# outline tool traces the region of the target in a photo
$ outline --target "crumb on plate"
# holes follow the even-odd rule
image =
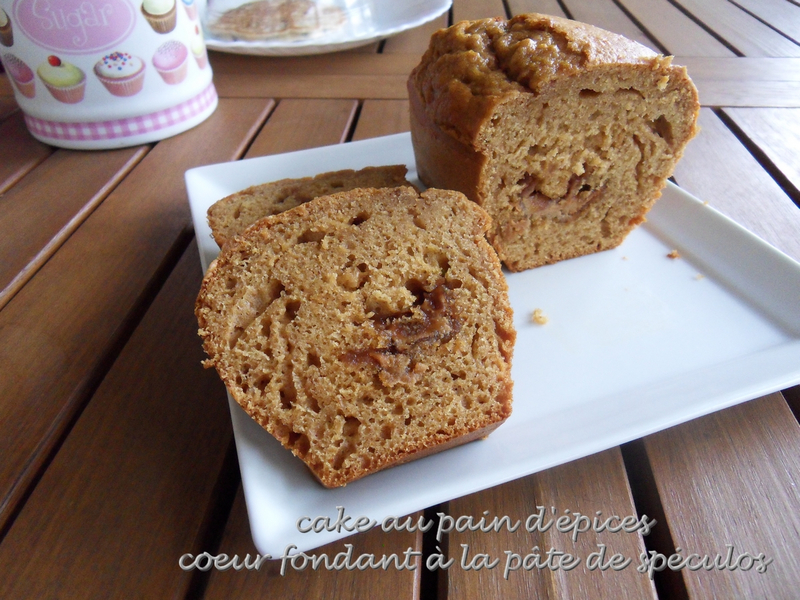
[[[679,252],[675,249],[674,249],[669,253],[668,252],[667,257],[671,259],[676,259],[680,258],[680,256]]]
[[[544,325],[548,322],[548,318],[544,314],[542,310],[536,307],[533,312],[531,317],[531,321],[536,324],[540,325]]]

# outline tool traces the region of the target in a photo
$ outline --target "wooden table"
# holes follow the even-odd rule
[[[47,147],[28,136],[7,79],[0,77],[0,504],[0,598],[164,598],[169,597],[394,598],[797,598],[800,593],[800,395],[796,389],[775,393],[604,452],[433,508],[414,516],[493,514],[523,518],[542,506],[592,515],[647,515],[659,521],[650,535],[586,531],[574,545],[568,534],[554,532],[451,533],[439,542],[429,535],[374,530],[348,539],[356,555],[418,552],[420,569],[280,571],[280,562],[263,563],[259,570],[181,570],[178,559],[185,554],[254,556],[224,390],[214,372],[204,371],[192,308],[202,275],[182,177],[186,168],[402,132],[408,128],[405,80],[435,28],[458,20],[532,11],[571,16],[632,37],[687,64],[702,95],[701,131],[675,173],[676,182],[798,260],[800,244],[800,5],[784,0],[457,0],[451,14],[429,25],[357,51],[309,58],[272,59],[211,53],[220,102],[217,112],[198,128],[156,144],[107,152],[76,152]],[[630,558],[646,552],[725,555],[727,546],[773,559],[766,571],[665,569],[651,578],[636,571],[637,560],[624,569],[521,569],[504,578],[505,551],[527,555],[534,547],[586,557],[600,545]],[[503,559],[498,568],[469,571],[459,566],[462,546]],[[423,564],[440,552],[457,560],[449,570],[428,570]],[[333,556],[344,549],[343,541],[315,551]]]

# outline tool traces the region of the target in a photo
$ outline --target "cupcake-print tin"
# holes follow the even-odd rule
[[[0,58],[10,79],[30,132],[41,141],[66,148],[91,149],[113,148],[152,142],[181,132],[205,120],[216,109],[217,99],[202,37],[198,32],[197,4],[203,0],[191,0],[189,9],[183,0],[0,0]]]

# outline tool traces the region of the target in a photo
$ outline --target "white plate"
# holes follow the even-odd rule
[[[324,490],[296,459],[231,401],[231,413],[253,537],[260,553],[279,557],[290,543],[304,551],[346,536],[344,532],[300,533],[295,523],[300,517],[335,516],[340,505],[353,517],[367,516],[380,522],[387,516],[399,516],[564,463],[800,382],[800,265],[711,208],[670,184],[642,227],[635,229],[620,248],[507,276],[518,335],[513,363],[514,409],[508,421],[486,439],[372,475],[338,490]],[[185,174],[204,269],[218,252],[205,219],[207,208],[219,198],[255,183],[346,168],[405,163],[415,179],[414,157],[408,133],[365,141],[199,168]],[[539,307],[550,320],[546,325],[534,325],[529,317]],[[677,260],[666,257],[675,248],[681,255]]]
[[[289,38],[275,38],[258,41],[232,41],[218,38],[208,30],[208,22],[212,22],[223,12],[243,4],[243,0],[216,0],[211,2],[204,20],[207,48],[232,53],[275,56],[293,56],[317,54],[339,51],[361,46],[383,39],[428,22],[440,16],[450,8],[453,0],[330,0],[327,4],[337,6],[345,11],[346,21],[341,27],[315,35],[298,36]]]

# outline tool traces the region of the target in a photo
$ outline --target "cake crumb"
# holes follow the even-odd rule
[[[705,275],[699,273],[695,275],[694,279],[699,281],[705,278]]]
[[[671,259],[676,259],[680,258],[680,254],[677,250],[673,249],[670,253],[667,254],[667,257]]]
[[[622,256],[622,260],[628,260],[627,256]]]
[[[536,324],[540,325],[544,325],[548,322],[548,318],[544,314],[542,310],[536,307],[533,312],[531,317],[531,321]]]

